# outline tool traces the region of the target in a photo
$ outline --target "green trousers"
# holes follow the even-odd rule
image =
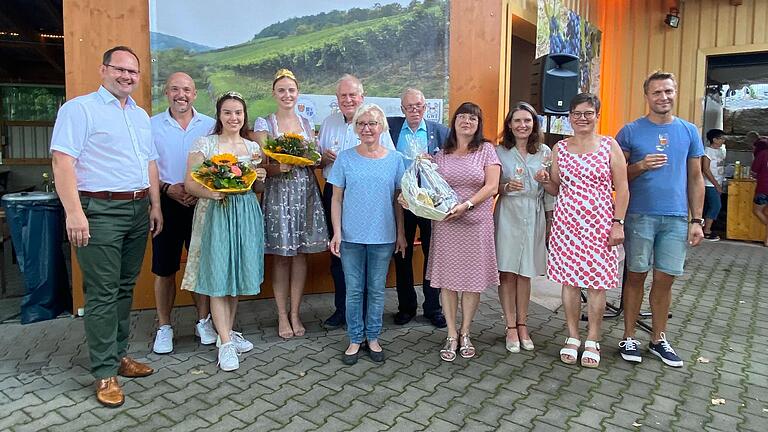
[[[82,273],[85,302],[84,322],[93,376],[98,379],[116,376],[121,358],[125,356],[128,344],[131,305],[135,283],[142,266],[149,229],[148,198],[134,201],[109,200],[81,197],[81,204],[89,223],[91,237],[87,246],[75,249]]]

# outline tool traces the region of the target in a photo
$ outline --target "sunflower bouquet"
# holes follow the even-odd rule
[[[274,138],[267,138],[263,150],[264,154],[278,162],[289,165],[302,166],[308,166],[317,164],[320,159],[320,153],[318,152],[314,143],[307,140],[301,135],[293,133],[286,133]]]
[[[193,179],[208,189],[213,191],[225,193],[237,193],[246,191],[250,189],[257,177],[256,173],[249,163],[239,161],[235,155],[228,153],[224,153],[205,160],[191,173]]]

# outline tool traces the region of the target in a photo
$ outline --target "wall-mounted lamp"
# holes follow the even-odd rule
[[[673,28],[678,28],[680,22],[679,11],[677,8],[671,8],[669,12],[669,14],[667,14],[664,22],[668,25]]]

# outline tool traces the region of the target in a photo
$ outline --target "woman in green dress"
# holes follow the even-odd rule
[[[199,198],[195,211],[190,245],[182,288],[211,297],[211,314],[220,339],[217,343],[219,347],[218,362],[222,370],[229,371],[239,368],[238,354],[252,349],[254,345],[233,329],[239,295],[255,295],[259,293],[264,274],[264,239],[263,216],[255,193],[251,190],[242,193],[226,194],[209,190],[192,179],[191,172],[205,160],[221,154],[228,153],[235,155],[240,162],[251,163],[257,174],[257,181],[263,181],[266,176],[265,169],[255,167],[261,159],[261,150],[258,144],[245,138],[248,133],[248,122],[245,102],[239,93],[229,92],[220,97],[216,105],[216,123],[213,134],[199,138],[190,150],[185,187],[189,193]]]

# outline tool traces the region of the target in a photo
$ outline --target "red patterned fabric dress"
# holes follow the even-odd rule
[[[553,281],[564,284],[583,288],[608,289],[618,286],[618,247],[607,246],[614,210],[612,195],[612,178],[610,168],[610,157],[611,141],[610,137],[602,137],[597,150],[586,154],[568,153],[566,140],[557,143],[558,154],[557,159],[560,175],[560,187],[555,210],[549,246],[547,276]]]

